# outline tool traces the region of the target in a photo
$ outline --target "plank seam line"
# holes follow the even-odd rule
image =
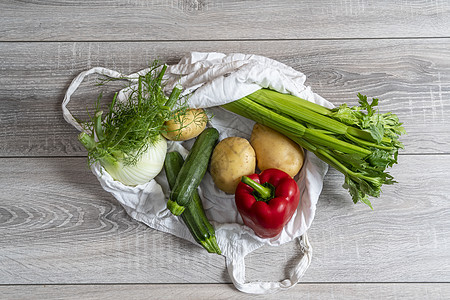
[[[196,283],[178,283],[176,282],[172,283],[168,282],[166,283],[34,283],[26,284],[28,283],[10,284],[0,284],[0,287],[15,286],[127,286],[138,285],[142,286],[149,285],[189,285],[231,285],[231,282],[215,283],[210,282],[206,283],[202,282]],[[356,285],[354,284],[363,285],[375,285],[384,284],[388,285],[403,284],[450,284],[450,282],[440,281],[420,281],[416,282],[412,281],[406,281],[404,282],[300,282],[298,286],[305,285]]]
[[[152,42],[159,43],[194,42],[254,42],[287,41],[341,41],[364,40],[416,40],[439,39],[449,39],[450,36],[444,36],[404,37],[398,36],[400,37],[354,37],[332,38],[285,38],[275,39],[271,38],[251,39],[210,39],[206,40],[202,39],[169,40],[148,40],[144,39],[140,40],[48,40],[44,41],[28,40],[0,40],[0,43],[84,43],[94,43],[92,42],[101,43],[133,43]]]
[[[83,158],[87,158],[87,156],[85,155],[67,155],[69,156],[59,155],[52,156],[50,155],[46,156],[44,155],[22,156],[17,156],[11,155],[13,156],[0,156],[0,159],[70,159]],[[449,156],[450,154],[450,153],[399,153],[399,157],[404,156]]]

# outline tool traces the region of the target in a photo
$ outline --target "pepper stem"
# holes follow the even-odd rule
[[[262,185],[258,183],[246,176],[242,176],[241,181],[242,182],[247,185],[254,189],[254,190],[258,195],[261,199],[262,201],[266,201],[271,199],[273,197],[272,194],[272,190],[268,187]]]

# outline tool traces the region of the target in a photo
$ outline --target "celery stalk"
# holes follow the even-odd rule
[[[368,156],[371,152],[365,149],[335,138],[335,137],[324,134],[317,130],[306,128],[300,123],[287,117],[277,113],[268,108],[250,100],[249,98],[245,97],[241,99],[224,105],[223,107],[229,110],[258,122],[280,132],[285,135],[294,137],[303,138],[317,145],[330,146],[346,153],[352,153],[361,156]],[[248,107],[252,107],[253,109],[248,109]]]
[[[311,125],[333,132],[337,134],[348,135],[367,141],[373,142],[374,140],[370,132],[356,127],[350,126],[340,120],[339,109],[330,109],[298,97],[292,95],[279,93],[275,91],[267,89],[261,89],[246,97],[281,114],[285,114],[301,122],[305,122]],[[389,138],[384,138],[384,142],[390,142]],[[345,105],[342,110],[349,108]],[[351,111],[346,113],[353,113]]]
[[[298,120],[301,122],[305,122],[314,126],[328,130],[338,134],[346,134],[348,126],[342,123],[328,117],[311,109],[312,108],[317,109],[308,105],[311,103],[322,108],[325,108],[321,106],[300,98],[291,95],[283,94],[268,90],[263,89],[257,94],[254,93],[246,97],[253,101],[280,113],[289,115],[293,118]]]
[[[268,89],[261,89],[247,96],[249,98],[255,101],[275,101],[280,98],[282,101],[287,103],[291,105],[297,105],[297,102],[302,107],[319,114],[323,115],[327,115],[331,114],[331,110],[325,107],[309,101],[289,94],[284,94]]]
[[[279,114],[252,101],[245,97],[239,100],[223,105],[226,109],[267,126],[274,128],[285,135],[288,135],[302,137],[306,128],[301,124],[289,118]],[[247,110],[250,106],[254,109]]]
[[[372,208],[368,196],[376,197],[380,195],[382,185],[395,183],[392,176],[384,170],[397,162],[398,150],[404,147],[398,139],[404,132],[402,125],[394,114],[379,114],[374,108],[378,103],[378,99],[374,99],[370,104],[365,96],[358,94],[360,107],[349,107],[345,104],[335,109],[329,109],[294,96],[288,95],[265,89],[261,89],[236,101],[223,105],[225,109],[270,127],[285,135],[307,150],[313,152],[319,158],[345,175],[343,187],[348,190],[354,202],[363,202]]]

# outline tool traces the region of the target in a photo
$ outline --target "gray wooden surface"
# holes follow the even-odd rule
[[[200,247],[170,235],[156,231],[131,219],[109,193],[104,192],[86,166],[86,153],[76,139],[77,132],[63,120],[60,107],[66,87],[77,74],[93,66],[102,66],[128,73],[143,69],[154,58],[173,64],[189,51],[206,51],[254,53],[275,59],[307,74],[307,83],[316,92],[337,105],[343,102],[356,103],[357,92],[380,98],[382,110],[395,112],[405,124],[408,134],[403,139],[405,147],[391,172],[399,183],[385,188],[381,197],[373,200],[375,211],[353,204],[347,192],[341,188],[343,176],[331,169],[325,178],[324,187],[309,235],[314,250],[312,263],[299,285],[285,293],[261,298],[362,299],[370,298],[450,299],[450,130],[450,28],[450,3],[446,1],[255,1],[73,1],[0,1],[0,294],[2,299],[59,298],[75,299],[124,298],[191,299],[244,297],[231,284],[223,257],[205,253]],[[248,280],[280,280],[286,277],[290,265],[301,254],[297,244],[290,243],[279,247],[262,247],[246,258]],[[83,84],[70,108],[81,114],[99,92],[93,77]]]

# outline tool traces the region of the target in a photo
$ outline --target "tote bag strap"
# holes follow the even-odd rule
[[[229,275],[230,276],[235,287],[242,292],[253,294],[269,294],[289,289],[295,286],[300,280],[310,265],[312,258],[312,248],[310,244],[306,232],[303,236],[296,238],[301,247],[303,254],[303,256],[298,260],[290,271],[289,278],[279,281],[262,281],[246,282],[245,277],[245,258],[244,256],[234,259],[226,258],[226,262]]]
[[[71,97],[86,77],[93,74],[99,74],[110,78],[119,79],[125,79],[132,82],[138,78],[139,74],[147,72],[150,69],[146,69],[139,72],[128,75],[124,75],[116,71],[102,67],[95,67],[88,70],[82,72],[76,77],[73,80],[66,91],[65,96],[62,103],[62,108],[64,119],[78,130],[83,131],[82,127],[73,116],[67,107],[68,103],[71,101]]]

